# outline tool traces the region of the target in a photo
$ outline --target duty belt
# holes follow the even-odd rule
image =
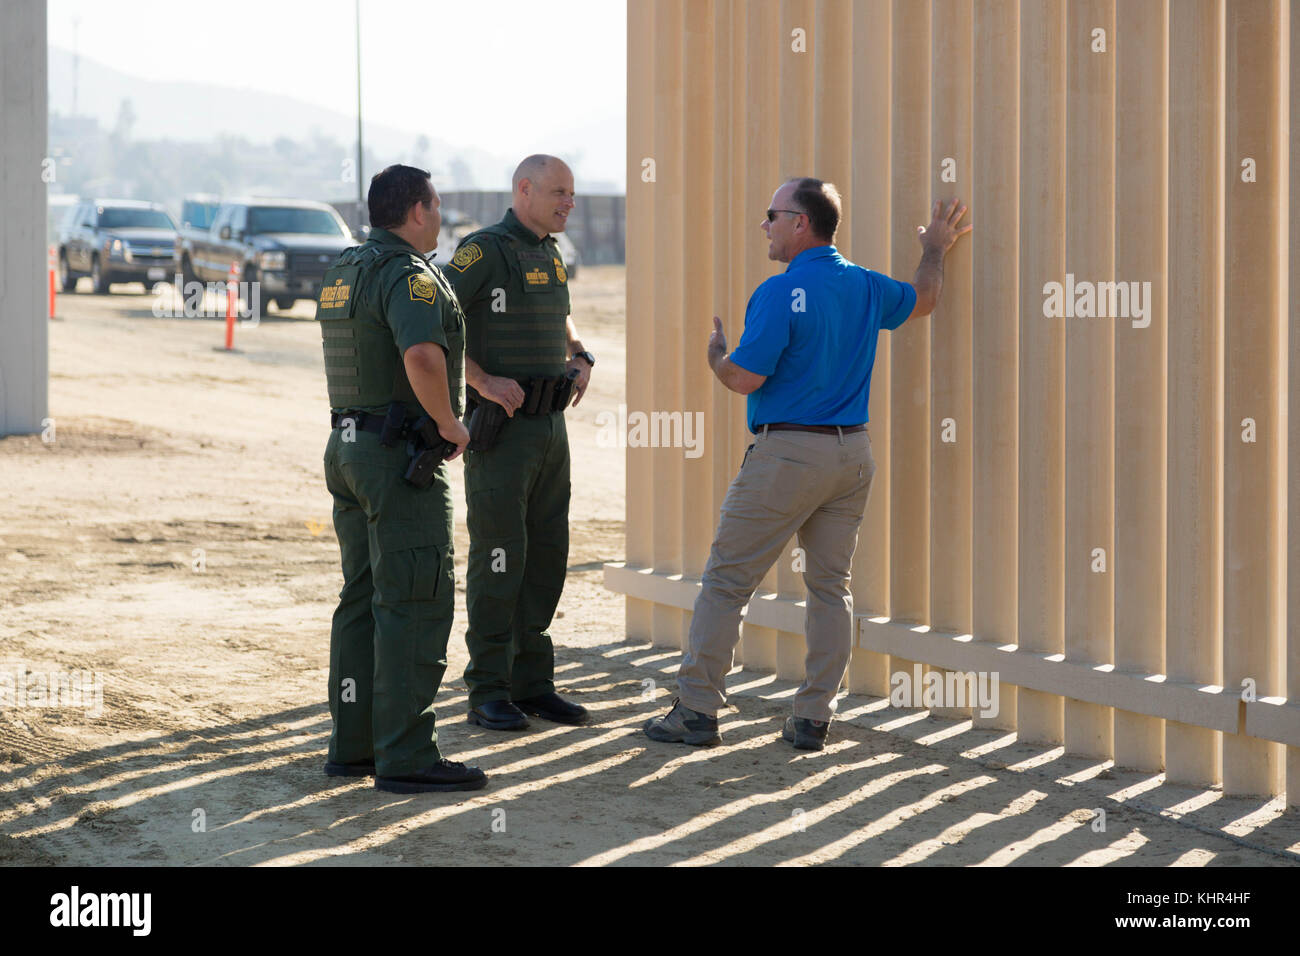
[[[572,370],[564,375],[558,376],[533,376],[529,378],[516,380],[524,390],[525,398],[519,410],[523,414],[531,416],[547,414],[565,409],[569,403],[577,371]]]
[[[331,412],[331,428],[342,428],[348,420],[353,422],[355,428],[375,433],[382,433],[386,415],[370,413],[362,411],[347,411],[342,413]]]
[[[381,435],[381,442],[389,445],[414,437],[416,420],[406,416],[404,407],[394,402],[395,407],[385,414],[372,413],[359,410],[350,410],[340,413],[331,412],[331,428],[344,428],[348,422],[352,422],[354,428]],[[385,430],[389,433],[385,442]]]

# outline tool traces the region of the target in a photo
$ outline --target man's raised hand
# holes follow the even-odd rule
[[[918,236],[924,248],[936,248],[942,253],[946,253],[959,237],[972,230],[974,225],[969,224],[959,228],[958,225],[967,210],[967,206],[961,204],[959,199],[954,198],[946,211],[942,200],[935,201],[933,208],[931,224],[927,227],[918,226]]]

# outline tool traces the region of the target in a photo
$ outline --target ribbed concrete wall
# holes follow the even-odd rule
[[[977,725],[1016,729],[1022,737],[1237,794],[1300,794],[1300,416],[1288,379],[1300,375],[1300,313],[1287,291],[1300,243],[1288,188],[1297,165],[1289,112],[1300,69],[1289,57],[1300,19],[1284,0],[629,0],[628,412],[703,412],[706,430],[699,458],[680,448],[628,448],[628,565],[608,568],[607,584],[628,594],[628,638],[680,645],[723,495],[747,445],[743,401],[712,380],[703,353],[713,313],[721,315],[734,346],[750,291],[774,270],[758,223],[773,190],[787,176],[809,174],[837,182],[847,201],[838,247],[857,262],[908,280],[920,255],[915,232],[936,197],[966,198],[976,230],[948,256],[942,302],[936,313],[881,336],[873,379],[871,432],[878,470],[853,569],[860,628],[848,689],[885,696],[890,674],[920,661],[926,668],[998,671],[1003,707]],[[748,612],[740,654],[744,664],[800,677],[803,584],[787,553]],[[1048,316],[1046,283],[1089,283],[1151,283],[1142,317]]]
[[[46,191],[42,163],[47,151],[47,69],[46,6],[43,0],[6,0],[0,7],[0,210],[0,390],[0,434],[41,432],[48,410],[48,280],[46,240]]]

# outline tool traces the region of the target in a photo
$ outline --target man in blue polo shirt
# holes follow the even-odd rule
[[[955,199],[947,209],[936,202],[929,227],[917,227],[924,253],[911,285],[862,268],[841,257],[833,243],[842,212],[835,185],[806,177],[789,180],[776,191],[762,226],[769,239],[769,259],[790,263],[785,272],[765,280],[749,299],[740,345],[728,356],[721,320],[716,316],[708,347],[709,365],[730,390],[747,395],[748,427],[756,436],[722,505],[721,518],[694,609],[688,647],[678,674],[679,695],[668,714],[648,721],[644,730],[654,740],[700,745],[720,744],[716,715],[726,701],[724,682],[738,641],[741,610],[793,534],[806,555],[806,672],[782,735],[800,749],[822,750],[849,660],[852,641],[851,562],[875,469],[867,428],[870,381],[879,330],[896,330],[909,316],[930,314],[939,298],[945,252],[972,226],[958,226],[967,208]]]

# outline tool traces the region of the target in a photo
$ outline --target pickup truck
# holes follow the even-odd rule
[[[183,225],[175,240],[182,273],[187,281],[214,282],[227,280],[232,263],[240,264],[240,282],[260,282],[261,295],[271,299],[281,311],[291,308],[297,299],[316,299],[325,271],[340,252],[358,242],[334,208],[324,203],[305,200],[255,198],[227,200],[218,205],[207,229]]]

